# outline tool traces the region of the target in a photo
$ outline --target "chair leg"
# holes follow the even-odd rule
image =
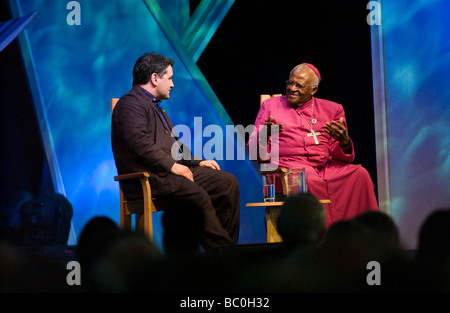
[[[152,213],[151,208],[152,204],[148,201],[152,201],[149,199],[144,199],[144,202],[147,202],[147,203],[144,204],[144,214],[143,219],[144,217],[143,226],[144,232],[151,242],[153,242],[153,230]]]
[[[145,213],[136,213],[135,216],[136,230],[145,234],[146,237],[151,241],[153,241],[153,233],[152,220],[152,216],[151,212],[148,217]]]
[[[131,230],[131,226],[132,222],[131,220],[131,216],[129,213],[129,212],[125,198],[121,190],[120,192],[120,228],[124,230]]]
[[[157,211],[152,200],[151,193],[150,185],[148,179],[148,173],[147,176],[139,177],[139,179],[143,189],[143,204],[144,208],[143,213],[134,213],[135,217],[135,231],[139,231],[144,233],[151,242],[153,242],[153,232],[152,213]],[[127,202],[127,199],[120,188],[120,229],[132,231],[132,215],[130,212],[129,208],[131,208],[133,212],[139,212],[140,210],[135,208],[135,205],[142,206],[142,202],[138,201]]]
[[[266,215],[267,223],[266,221],[267,233],[267,242],[270,243],[278,242],[282,242],[282,239],[277,230],[277,221],[279,214],[280,207],[267,207]]]
[[[150,185],[148,179],[144,178],[146,179],[140,179],[141,184],[143,189],[144,211],[144,216],[143,229],[145,234],[152,243],[153,241],[153,232],[152,213],[154,210],[154,205],[152,200],[151,193]]]

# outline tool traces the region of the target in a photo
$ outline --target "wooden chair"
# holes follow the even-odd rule
[[[135,220],[135,230],[143,232],[153,243],[153,230],[152,213],[157,211],[156,207],[152,198],[149,180],[150,174],[146,172],[137,172],[126,174],[118,175],[114,177],[114,180],[119,182],[120,198],[120,228],[126,230],[132,230],[132,217],[134,214]],[[139,180],[142,188],[143,195],[143,199],[138,200],[128,201],[122,190],[120,183],[126,180],[133,180]],[[117,98],[112,98],[112,112],[116,104],[119,99]]]

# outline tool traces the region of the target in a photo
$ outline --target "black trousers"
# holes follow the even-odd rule
[[[177,190],[169,195],[154,195],[157,197],[169,198],[174,197],[187,199],[196,203],[203,210],[205,221],[205,231],[203,247],[207,250],[215,247],[233,245],[237,244],[239,235],[240,221],[240,192],[239,183],[235,176],[228,172],[199,166],[190,168],[193,173],[194,183],[181,176],[176,178],[184,181]],[[170,172],[169,175],[175,175]]]

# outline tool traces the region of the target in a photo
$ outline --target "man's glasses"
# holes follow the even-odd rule
[[[286,86],[293,87],[295,87],[301,90],[303,90],[307,88],[306,86],[303,86],[292,81],[286,80]]]

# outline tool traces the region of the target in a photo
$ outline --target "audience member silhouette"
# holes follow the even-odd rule
[[[399,232],[398,228],[393,219],[390,215],[381,211],[367,211],[355,217],[355,220],[368,228],[370,235],[375,236],[377,240],[381,240],[385,244],[391,245],[395,247],[400,245]]]
[[[75,258],[80,264],[83,274],[83,284],[87,290],[97,289],[97,287],[92,284],[96,283],[93,280],[93,267],[95,263],[105,252],[108,247],[118,237],[121,232],[116,223],[108,217],[102,216],[96,216],[88,221],[83,228],[79,237],[75,254]]]
[[[320,248],[317,258],[317,274],[326,275],[326,283],[318,286],[318,291],[333,292],[417,292],[422,290],[416,275],[416,266],[399,243],[398,229],[390,216],[382,212],[368,212],[349,220],[339,221],[330,227]],[[373,268],[368,263],[375,261],[380,270],[379,277],[382,284],[368,284],[367,276]],[[317,283],[317,279],[313,282]]]
[[[228,276],[227,268],[223,266],[221,262],[214,263],[206,258],[203,250],[205,221],[202,209],[196,202],[179,198],[173,198],[165,204],[162,216],[163,236],[163,248],[164,258],[161,262],[150,264],[142,264],[137,275],[132,287],[134,291],[138,291],[166,293],[180,292],[197,293],[207,293],[228,290]]]
[[[163,249],[159,249],[141,233],[121,231],[113,221],[106,217],[95,217],[88,222],[81,232],[75,255],[81,266],[82,274],[82,286],[75,288],[66,283],[67,270],[62,264],[39,258],[28,258],[6,240],[0,241],[0,292],[135,292],[204,294],[222,292],[318,293],[329,292],[450,292],[450,208],[435,209],[422,223],[419,234],[417,250],[413,258],[402,248],[397,226],[390,215],[382,212],[367,212],[348,220],[338,221],[325,230],[325,212],[323,206],[312,194],[298,194],[287,198],[280,210],[278,228],[284,243],[239,245],[235,247],[223,247],[215,251],[203,251],[201,247],[204,223],[202,212],[196,205],[185,200],[173,199],[167,205],[162,215],[163,235]],[[380,263],[381,284],[373,286],[366,279],[370,269],[366,267],[371,260]]]
[[[140,290],[134,290],[136,278],[140,276],[141,270],[145,268],[146,271],[150,271],[163,260],[163,255],[159,249],[141,232],[122,231],[119,235],[114,238],[108,245],[104,252],[92,265],[92,273],[96,288],[100,292],[121,292],[142,291]],[[149,280],[144,283],[158,285],[156,281]]]
[[[238,276],[236,287],[239,291],[248,292],[301,292],[302,266],[322,240],[326,227],[326,214],[325,209],[318,199],[311,194],[300,193],[287,197],[280,210],[277,221],[278,232],[283,239],[282,243],[263,244],[259,248],[257,245],[248,247],[251,252],[246,253],[240,258],[235,259],[239,267]]]
[[[302,269],[303,279],[302,291],[313,292],[355,292],[359,290],[364,269],[367,262],[367,255],[365,250],[367,229],[354,220],[341,220],[332,224],[328,229],[321,244],[314,252]]]
[[[422,224],[419,232],[418,247],[415,255],[420,271],[420,278],[425,290],[429,292],[450,292],[450,208],[438,208],[430,213]]]
[[[294,245],[318,245],[322,239],[326,229],[326,214],[325,209],[318,199],[310,193],[300,193],[295,195],[288,197],[281,208],[278,218],[278,231],[285,244]]]
[[[437,209],[430,214],[425,220],[420,228],[417,255],[417,259],[424,262],[432,262],[443,263],[450,260],[450,208],[446,209]]]
[[[367,242],[366,246],[366,250],[370,251],[372,260],[384,261],[391,260],[401,257],[405,257],[404,250],[400,242],[399,233],[399,229],[390,215],[381,211],[368,211],[370,212],[365,212],[354,218],[355,221],[366,228],[367,232],[365,238]]]
[[[185,258],[197,256],[201,254],[202,245],[204,242],[204,233],[205,221],[203,212],[200,207],[194,201],[178,198],[173,198],[164,206],[164,210],[162,215],[163,241],[164,252],[168,257],[177,258]]]

